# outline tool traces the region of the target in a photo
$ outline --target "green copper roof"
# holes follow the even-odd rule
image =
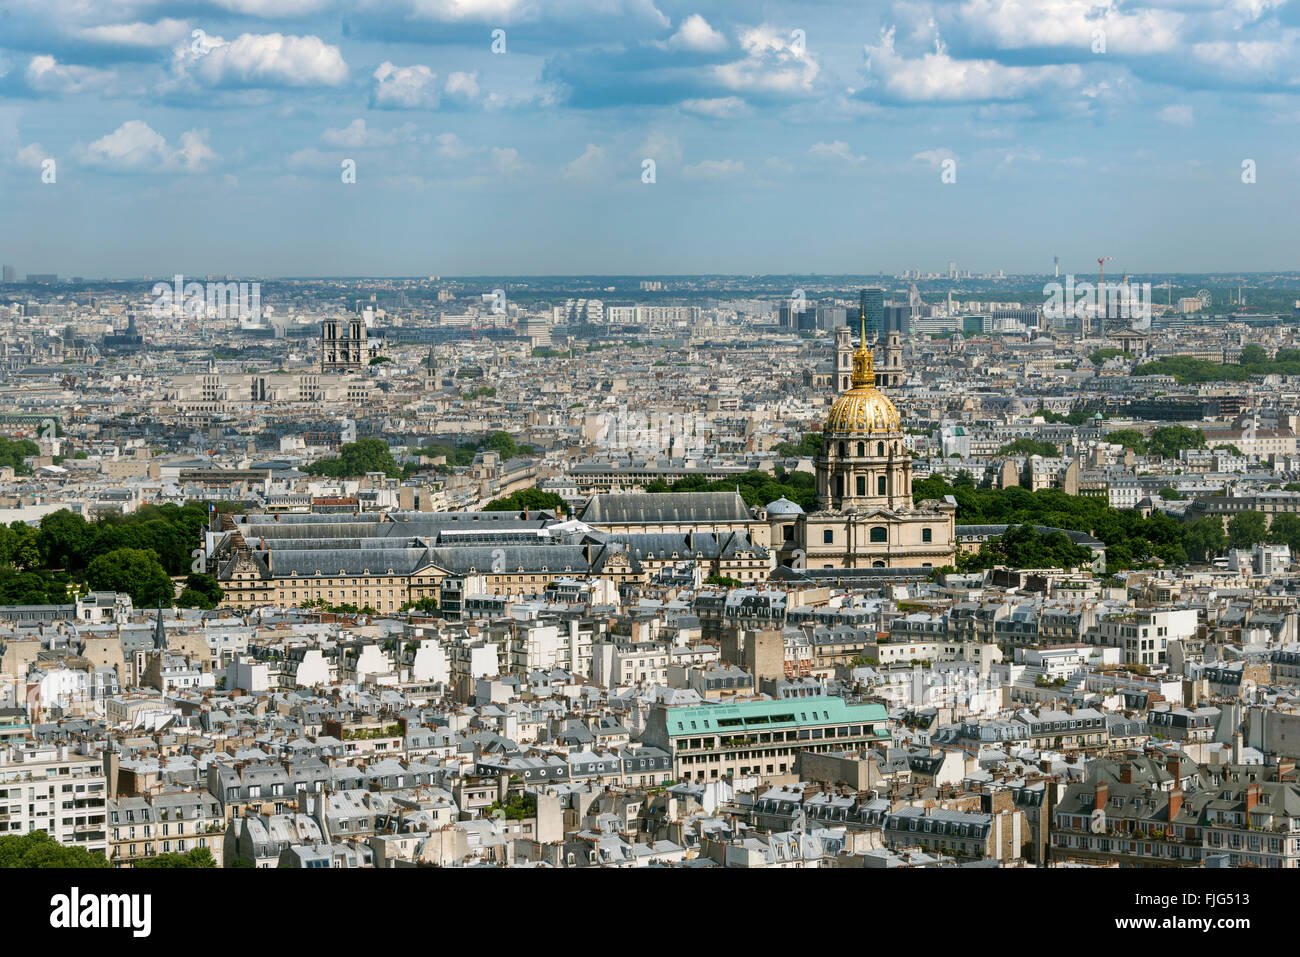
[[[744,730],[755,730],[846,723],[864,724],[887,721],[887,712],[883,705],[875,704],[848,705],[840,697],[810,697],[778,700],[751,701],[727,704],[710,704],[667,708],[666,724],[669,736]]]

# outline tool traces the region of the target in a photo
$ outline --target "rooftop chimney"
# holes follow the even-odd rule
[[[1166,769],[1173,779],[1175,788],[1180,787],[1179,783],[1181,778],[1181,760],[1179,756],[1175,755],[1169,755],[1166,760]]]
[[[1104,808],[1108,802],[1109,794],[1109,787],[1107,782],[1103,780],[1097,783],[1094,801],[1094,810]]]
[[[1169,793],[1168,814],[1168,821],[1173,822],[1181,808],[1183,800],[1183,793],[1180,786],[1175,785],[1175,788]]]
[[[1126,761],[1120,764],[1119,778],[1121,783],[1129,784],[1133,784],[1133,767],[1130,762]]]
[[[1252,783],[1245,789],[1245,809],[1248,814],[1255,807],[1259,800],[1260,787],[1258,783]]]

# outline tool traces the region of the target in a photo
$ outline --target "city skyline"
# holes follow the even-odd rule
[[[1298,228],[1279,213],[1300,198],[1296,48],[1300,23],[1296,5],[1260,3],[1210,11],[1195,3],[1105,4],[1060,0],[1028,10],[1006,0],[954,4],[772,5],[741,11],[717,2],[440,3],[216,0],[181,9],[133,0],[102,10],[25,1],[9,5],[0,47],[0,181],[11,227],[0,260],[73,275],[430,275],[891,273],[952,259],[977,272],[1036,273],[1054,257],[1086,265],[1104,253],[1130,273],[1285,270]]]

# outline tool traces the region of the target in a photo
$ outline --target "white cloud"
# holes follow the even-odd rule
[[[399,67],[385,60],[374,72],[373,77],[376,82],[371,94],[371,106],[378,108],[419,109],[435,109],[439,104],[439,92],[436,74],[427,66],[419,64],[407,67]]]
[[[368,129],[365,119],[357,118],[346,127],[339,129],[327,129],[322,135],[323,142],[333,146],[352,149],[363,148],[389,147],[414,142],[427,137],[421,137],[417,126],[413,123],[406,123],[390,131]]]
[[[697,52],[716,52],[727,48],[726,38],[716,30],[699,14],[692,14],[685,19],[677,31],[667,42],[668,48],[681,49]]]
[[[141,120],[131,120],[121,125],[117,130],[93,142],[87,147],[79,149],[78,158],[83,164],[112,171],[155,171],[198,172],[217,156],[206,143],[207,131],[192,130],[181,134],[178,148],[170,149],[164,137]]]
[[[435,137],[437,155],[444,159],[459,160],[466,158],[472,154],[473,150],[454,133],[444,133]]]
[[[1040,90],[1046,86],[1077,87],[1083,80],[1082,68],[1074,64],[1027,67],[1003,65],[992,60],[958,60],[949,56],[942,42],[936,39],[934,50],[914,60],[901,56],[894,47],[894,29],[882,30],[879,44],[865,46],[867,58],[866,69],[892,97],[908,102],[953,102],[1015,99]]]
[[[847,143],[840,141],[834,141],[830,143],[822,142],[815,143],[808,152],[815,157],[823,159],[829,159],[848,163],[852,165],[858,165],[866,161],[867,157],[863,155],[853,155]]]
[[[19,149],[14,157],[19,167],[35,170],[41,169],[42,162],[50,156],[38,143],[33,143]]]
[[[339,86],[347,80],[348,69],[337,46],[326,44],[317,36],[293,36],[275,33],[266,35],[243,34],[229,43],[220,37],[208,37],[207,51],[195,53],[190,45],[177,46],[173,61],[177,73],[182,76],[191,76],[206,86],[288,87]]]
[[[294,152],[288,157],[287,165],[292,169],[322,170],[327,169],[340,169],[340,157],[336,154],[327,154],[313,147],[309,147]]]
[[[515,148],[507,147],[503,148],[493,147],[490,151],[492,167],[499,173],[506,176],[512,176],[525,170],[528,166],[522,159],[519,153]]]
[[[806,50],[798,51],[792,46],[790,36],[776,28],[765,25],[743,31],[738,39],[746,55],[745,59],[713,67],[710,72],[714,80],[729,89],[739,92],[750,91],[787,96],[801,96],[813,93],[820,70],[819,64]]]
[[[588,143],[583,153],[565,166],[563,174],[566,178],[587,182],[604,178],[609,171],[609,163],[606,151],[596,144]]]
[[[330,0],[214,0],[217,6],[235,13],[264,18],[295,17],[316,12],[331,5]]]
[[[1095,30],[1103,30],[1106,52],[1147,55],[1171,51],[1180,44],[1180,33],[1186,18],[1181,12],[1159,9],[1135,9],[1131,12],[1123,11],[1118,0],[965,0],[957,12],[962,34],[988,40],[1001,49],[1022,49],[1050,47],[1088,52],[1092,50]]]
[[[33,90],[45,93],[70,94],[87,92],[98,89],[104,89],[114,78],[113,72],[88,67],[58,63],[52,55],[37,55],[30,60],[25,75],[27,83]]]
[[[911,156],[911,162],[927,166],[936,170],[940,169],[946,160],[957,160],[957,155],[947,148],[938,148],[919,152]]]
[[[1194,122],[1194,111],[1190,105],[1180,104],[1167,106],[1160,111],[1160,118],[1163,122],[1178,126],[1191,127]]]
[[[746,103],[742,98],[733,96],[703,99],[689,99],[682,102],[680,106],[684,111],[707,117],[719,119],[728,119],[742,116],[750,112]]]
[[[649,134],[639,147],[637,159],[652,158],[658,166],[678,164],[682,158],[682,151],[678,138],[656,131]]]
[[[165,18],[153,23],[136,22],[95,26],[81,29],[76,34],[85,41],[112,46],[142,47],[169,46],[189,37],[190,31],[187,21]]]
[[[381,12],[410,19],[444,23],[481,23],[504,27],[520,23],[559,22],[578,20],[589,22],[598,17],[607,20],[615,16],[638,24],[666,29],[672,22],[654,6],[653,0],[369,0],[361,4],[362,11]]]
[[[698,163],[683,167],[683,175],[689,178],[706,179],[719,179],[731,177],[741,174],[744,170],[743,161],[733,160],[705,160]]]
[[[448,77],[444,90],[445,94],[450,98],[461,102],[468,103],[475,101],[479,98],[480,92],[477,80],[478,76],[477,72],[451,72]]]
[[[456,103],[466,105],[478,102],[480,97],[477,72],[451,71],[440,91],[438,76],[429,66],[418,64],[403,68],[386,61],[375,70],[373,77],[375,81],[371,96],[371,108],[406,109],[438,109],[443,96]]]
[[[1192,57],[1227,81],[1237,83],[1281,81],[1292,87],[1300,84],[1300,76],[1295,67],[1300,57],[1300,31],[1289,30],[1275,34],[1270,39],[1258,40],[1214,41],[1193,44],[1191,48]]]

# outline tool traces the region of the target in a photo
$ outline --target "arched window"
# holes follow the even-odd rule
[[[857,476],[857,494],[864,497],[867,493],[867,480],[865,476]]]
[[[883,457],[885,454],[885,447],[883,442],[878,443],[877,456]]]
[[[877,495],[886,495],[886,489],[887,481],[886,477],[882,475],[877,478]]]
[[[883,526],[876,526],[871,528],[870,533],[870,541],[873,543],[887,542],[888,538],[887,528]]]
[[[872,568],[882,568],[886,567],[884,561],[874,561]]]
[[[837,475],[835,478],[835,493],[836,497],[842,497],[844,493],[844,480],[842,475]]]
[[[846,448],[845,443],[842,441],[838,443],[838,452],[839,456],[844,457],[846,454]]]
[[[857,453],[858,457],[864,457],[866,453],[865,452],[865,443],[859,441],[857,449]]]

